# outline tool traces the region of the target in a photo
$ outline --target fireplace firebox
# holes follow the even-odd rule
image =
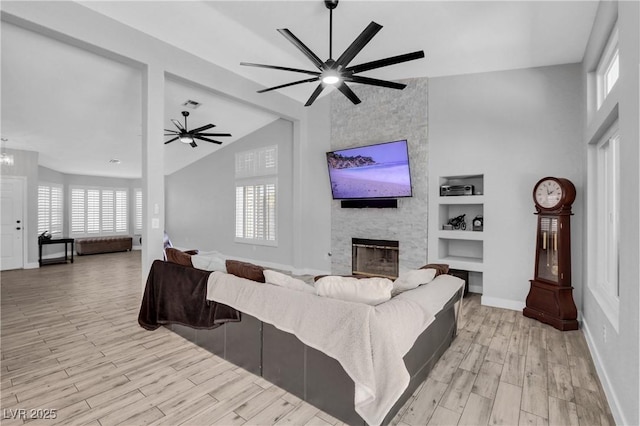
[[[399,241],[352,238],[352,274],[356,275],[377,276],[382,276],[394,279],[397,278],[399,270]]]

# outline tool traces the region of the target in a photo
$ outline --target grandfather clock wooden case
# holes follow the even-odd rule
[[[538,216],[535,264],[535,274],[534,279],[530,281],[530,289],[523,312],[525,316],[536,319],[563,331],[578,329],[577,310],[572,296],[571,273],[571,250],[570,231],[571,205],[575,198],[575,188],[570,181],[560,178],[543,178],[534,188],[534,199]],[[559,194],[553,195],[553,186]],[[546,200],[547,194],[551,194],[549,202]],[[547,189],[546,185],[552,188]]]

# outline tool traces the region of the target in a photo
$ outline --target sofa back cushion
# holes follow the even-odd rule
[[[225,263],[227,273],[243,278],[263,283],[265,282],[264,271],[263,267],[251,263],[228,259]]]

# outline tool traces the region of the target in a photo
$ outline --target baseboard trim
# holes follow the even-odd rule
[[[583,318],[582,323],[582,327],[585,337],[588,346],[599,378],[602,384],[605,395],[609,403],[612,414],[616,424],[625,425],[630,424],[625,417],[620,407],[620,403],[618,399],[609,377],[602,361],[602,358],[595,344],[591,330],[588,325],[588,322]]]
[[[518,311],[522,311],[526,305],[521,301],[515,301],[513,300],[489,297],[483,295],[481,299],[481,304],[483,305],[500,308],[514,310]]]
[[[40,267],[39,263],[37,262],[31,262],[33,263],[28,263],[24,264],[23,270],[24,269],[36,269]]]

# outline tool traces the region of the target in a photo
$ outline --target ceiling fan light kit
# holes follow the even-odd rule
[[[168,144],[176,140],[189,145],[194,148],[198,146],[195,141],[195,139],[217,144],[222,144],[222,142],[209,138],[212,137],[229,137],[233,135],[226,133],[202,133],[205,131],[216,126],[212,124],[208,124],[188,131],[187,118],[189,115],[189,111],[181,111],[184,118],[184,125],[175,119],[171,119],[175,126],[177,127],[178,131],[175,130],[165,129],[165,136],[171,136],[173,138],[163,143]]]
[[[355,57],[383,27],[372,21],[365,29],[337,59],[333,60],[332,43],[332,13],[338,4],[338,0],[324,0],[325,5],[329,11],[329,58],[324,62],[288,29],[278,29],[278,31],[297,48],[317,67],[319,71],[315,71],[272,65],[241,62],[241,65],[280,70],[311,75],[312,77],[260,90],[257,93],[262,93],[304,83],[320,81],[318,85],[304,106],[310,106],[327,86],[334,86],[354,104],[362,102],[346,83],[357,83],[403,90],[407,85],[399,83],[355,75],[361,72],[422,58],[425,56],[423,50],[351,66],[347,66]]]

